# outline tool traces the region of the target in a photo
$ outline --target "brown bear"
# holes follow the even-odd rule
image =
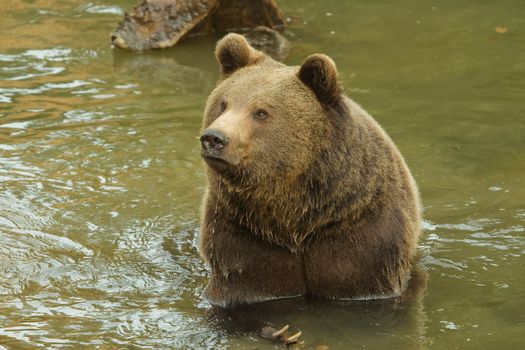
[[[320,54],[309,55],[300,67],[287,66],[252,48],[241,34],[229,34],[217,43],[216,56],[220,64],[222,77],[208,99],[204,115],[201,154],[206,163],[208,186],[204,201],[200,240],[200,252],[211,269],[211,276],[205,294],[212,304],[227,307],[297,296],[331,299],[372,299],[399,296],[406,287],[416,252],[421,217],[418,192],[413,178],[398,149],[377,122],[358,105],[343,94],[334,62],[327,56]]]

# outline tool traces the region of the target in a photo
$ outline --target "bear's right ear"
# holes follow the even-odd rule
[[[237,70],[243,67],[254,64],[261,58],[265,56],[262,53],[252,48],[243,35],[232,33],[227,35],[218,42],[216,47],[215,54],[216,57],[221,66],[222,75],[226,77],[232,74]]]
[[[301,66],[297,75],[301,81],[313,91],[320,102],[325,105],[335,106],[341,99],[342,90],[338,78],[336,66],[332,59],[323,54],[314,54],[307,57]]]

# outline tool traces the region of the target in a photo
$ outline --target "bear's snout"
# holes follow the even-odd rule
[[[226,135],[221,131],[213,128],[209,128],[204,131],[200,138],[200,140],[203,150],[208,152],[212,152],[221,151],[228,143]]]

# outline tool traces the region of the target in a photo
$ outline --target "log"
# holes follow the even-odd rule
[[[187,35],[215,31],[223,33],[233,31],[246,31],[252,28],[263,26],[271,28],[282,28],[286,25],[283,16],[274,0],[143,0],[135,6],[130,14],[126,13],[123,19],[111,35],[111,40],[114,46],[124,49],[137,50],[160,49],[170,47],[174,45]]]

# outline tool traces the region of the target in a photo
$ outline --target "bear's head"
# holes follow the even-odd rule
[[[341,123],[333,121],[344,114],[344,102],[334,62],[327,56],[320,54],[310,55],[299,68],[287,66],[252,48],[243,36],[236,34],[229,34],[217,43],[216,57],[220,64],[222,77],[217,86],[208,98],[203,125],[204,130],[200,138],[202,147],[201,154],[213,172],[230,181],[260,185],[295,179],[307,170],[323,150],[329,146],[333,128]]]

